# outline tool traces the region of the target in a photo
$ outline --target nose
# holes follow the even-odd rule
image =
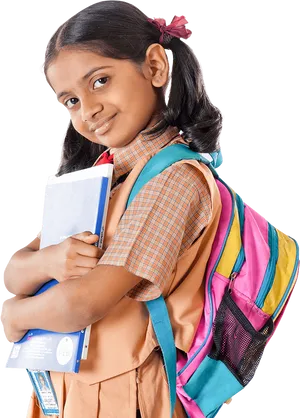
[[[93,121],[95,116],[98,112],[102,112],[103,108],[103,106],[99,99],[99,97],[87,97],[81,100],[81,109],[82,119],[84,122],[89,121]]]

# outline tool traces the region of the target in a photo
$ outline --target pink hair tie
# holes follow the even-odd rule
[[[164,39],[164,34],[166,33],[170,35],[172,37],[182,38],[186,39],[190,37],[192,33],[191,30],[187,29],[184,24],[188,23],[188,22],[184,16],[179,17],[175,15],[171,23],[167,26],[166,27],[166,23],[165,19],[160,18],[156,18],[154,19],[148,18],[147,20],[154,25],[160,30],[161,34],[160,38],[159,39],[159,43],[162,43]]]

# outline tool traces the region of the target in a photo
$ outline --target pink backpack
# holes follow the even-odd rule
[[[222,208],[220,220],[205,273],[205,307],[192,346],[186,356],[175,348],[174,338],[165,302],[162,296],[146,303],[163,356],[170,392],[170,409],[172,418],[177,394],[189,418],[214,417],[226,401],[246,386],[254,375],[266,345],[281,319],[297,279],[299,271],[299,246],[295,240],[277,229],[251,208],[223,181],[219,177],[215,170],[222,161],[221,153],[201,154],[192,151],[185,144],[174,144],[163,149],[150,159],[138,177],[129,197],[127,207],[143,185],[153,177],[175,162],[184,159],[197,159],[206,164],[212,171],[221,196]]]

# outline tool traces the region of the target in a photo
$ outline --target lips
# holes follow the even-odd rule
[[[91,128],[91,131],[94,132],[99,129],[104,127],[108,122],[116,116],[116,114],[114,115],[103,119]]]

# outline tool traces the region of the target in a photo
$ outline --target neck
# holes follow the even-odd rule
[[[160,110],[158,110],[154,113],[153,113],[150,119],[146,125],[142,130],[142,131],[146,130],[150,130],[161,118],[161,114]],[[115,154],[114,153],[117,148],[109,148],[107,151],[109,155]]]

